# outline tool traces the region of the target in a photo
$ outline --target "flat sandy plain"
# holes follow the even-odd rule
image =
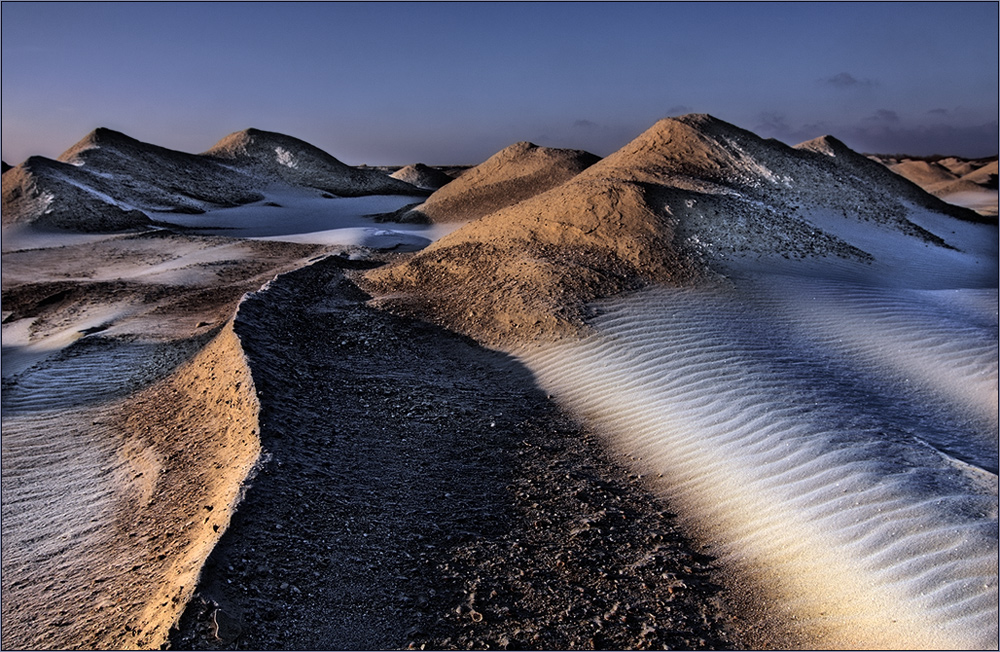
[[[8,220],[7,173],[3,246],[3,648],[353,649],[436,648],[995,648],[997,627],[997,264],[995,219],[949,207],[830,138],[788,149],[703,115],[664,121],[603,162],[582,152],[515,144],[427,197],[359,173],[350,188],[377,187],[377,193],[346,198],[338,161],[286,137],[249,130],[224,139],[210,153],[251,169],[263,190],[240,188],[242,205],[177,212],[134,192],[115,206],[142,210],[155,226],[102,234]],[[140,145],[103,135],[67,151],[82,173],[99,166],[95,151],[133,154]],[[36,189],[51,177],[104,202],[118,186],[93,187],[68,167],[35,163]],[[142,149],[173,164],[189,156]],[[949,160],[957,179],[974,173]],[[398,177],[420,181],[417,166]]]

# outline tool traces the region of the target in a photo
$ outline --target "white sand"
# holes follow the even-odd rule
[[[296,237],[300,243],[305,234],[342,229],[382,228],[366,215],[392,212],[408,204],[421,201],[422,197],[391,195],[324,198],[320,192],[306,189],[272,188],[262,201],[235,207],[214,210],[196,215],[169,213],[150,213],[155,220],[199,229],[206,234],[248,238],[277,238],[281,236]],[[410,233],[416,234],[428,228],[410,225],[405,228]],[[323,244],[329,241],[329,236],[319,238]]]
[[[997,634],[996,316],[960,310],[956,306],[997,298],[996,290],[974,292],[967,302],[888,288],[872,293],[850,284],[829,282],[810,295],[811,282],[775,278],[763,300],[756,300],[765,279],[725,291],[655,289],[599,305],[593,336],[527,351],[522,355],[547,390],[602,432],[681,512],[681,517],[735,569],[750,573],[780,597],[789,624],[824,648],[954,649],[995,647]],[[824,336],[822,327],[835,324],[838,333]],[[961,418],[974,405],[973,419]]]

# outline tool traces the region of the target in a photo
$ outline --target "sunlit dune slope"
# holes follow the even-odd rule
[[[244,481],[259,452],[256,390],[230,323],[243,294],[259,288],[279,272],[303,265],[321,247],[217,238],[209,239],[155,231],[85,240],[81,245],[64,235],[47,248],[4,252],[3,301],[2,483],[3,501],[2,535],[3,647],[127,649],[160,647],[189,598],[205,558],[227,526]]]
[[[124,384],[109,399],[103,398],[124,372],[134,371],[141,352],[119,347],[78,347],[28,377],[27,384],[6,388],[3,397],[3,647],[126,649],[160,647],[193,591],[202,563],[227,526],[243,481],[259,455],[256,394],[237,339],[228,324],[195,356],[164,376],[164,368],[148,369],[162,379],[131,393]],[[162,345],[144,362],[182,359],[190,344]]]
[[[885,269],[877,263],[905,264],[907,250],[933,248],[939,257],[948,258],[965,243],[949,244],[952,224],[973,225],[983,219],[972,211],[948,205],[828,136],[791,148],[703,114],[660,121],[625,147],[552,189],[488,215],[456,231],[405,262],[368,273],[366,280],[381,306],[427,316],[491,343],[514,343],[578,330],[584,305],[592,299],[653,283],[681,284],[754,266],[772,267],[807,261],[841,274],[873,274]],[[437,194],[459,188],[464,176]],[[996,271],[983,269],[983,279]]]
[[[529,142],[519,142],[500,151],[479,165],[465,172],[457,179],[436,192],[414,211],[421,219],[433,222],[459,222],[473,220],[541,193],[561,184],[599,160],[597,156],[584,151],[541,147]],[[412,215],[405,218],[412,221],[417,218]]]

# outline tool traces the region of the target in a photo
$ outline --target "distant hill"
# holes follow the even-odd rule
[[[303,141],[286,136],[251,129],[233,134],[221,141],[206,154],[189,154],[145,143],[110,129],[97,128],[54,160],[36,156],[4,173],[2,197],[3,224],[33,224],[40,227],[87,232],[116,231],[144,227],[152,223],[146,212],[196,213],[263,200],[263,190],[277,183],[323,191],[342,196],[377,194],[428,194],[423,190],[376,171],[355,169]]]
[[[977,213],[945,203],[829,136],[791,148],[703,114],[662,120],[620,150],[548,190],[495,211],[441,239],[407,261],[368,272],[365,282],[378,303],[403,313],[420,315],[496,345],[556,336],[578,329],[584,304],[594,299],[654,283],[685,285],[752,265],[776,270],[793,264],[822,264],[862,273],[884,257],[896,259],[901,251],[954,248],[911,216],[930,214],[942,219],[974,223],[984,221]],[[472,171],[440,192],[454,192]]]
[[[529,142],[519,142],[500,151],[479,165],[462,173],[459,177],[436,192],[423,204],[414,210],[427,222],[456,222],[473,220],[546,191],[565,182],[599,160],[597,156],[581,150],[562,149],[541,147]]]
[[[454,179],[444,172],[421,163],[416,164],[406,166],[390,174],[391,177],[405,182],[417,187],[432,190],[436,190],[446,185]]]
[[[258,178],[278,180],[294,185],[315,188],[340,196],[358,196],[380,194],[393,194],[414,195],[427,194],[424,190],[375,170],[351,167],[309,143],[286,135],[251,128],[231,134],[221,140],[204,153],[205,157],[224,162]]]
[[[894,172],[918,185],[926,191],[950,203],[974,208],[981,214],[988,216],[997,216],[998,167],[996,157],[984,159],[963,159],[956,157],[908,157],[901,155],[869,155],[871,159],[880,162]]]

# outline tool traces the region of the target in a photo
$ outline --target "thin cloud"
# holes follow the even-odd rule
[[[869,88],[878,85],[876,81],[869,79],[859,79],[846,72],[842,72],[835,75],[820,80],[822,83],[835,88],[844,89]]]
[[[682,115],[692,113],[694,112],[694,109],[686,105],[676,105],[671,107],[667,111],[667,115],[674,116]]]
[[[943,124],[907,127],[884,123],[875,123],[845,128],[841,139],[857,151],[887,154],[898,153],[923,156],[937,154],[976,158],[997,155],[998,122],[991,122],[970,126],[959,126]]]
[[[778,111],[762,112],[757,117],[758,122],[752,130],[764,138],[774,138],[791,145],[799,143],[827,134],[831,133],[831,127],[822,123],[810,123],[795,127],[790,124],[786,115]]]
[[[592,121],[585,119],[579,119],[574,122],[573,126],[577,128],[588,129],[592,129],[598,127],[598,124]]]
[[[928,111],[929,114],[945,116],[949,115],[949,110],[944,108],[936,108]]]
[[[873,115],[866,118],[864,120],[869,122],[893,124],[900,122],[900,117],[898,113],[894,111],[886,109],[879,109]]]

